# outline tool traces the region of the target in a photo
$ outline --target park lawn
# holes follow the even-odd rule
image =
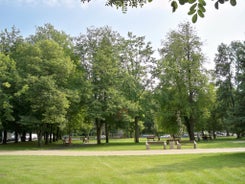
[[[103,139],[101,145],[97,145],[95,140],[91,139],[89,143],[90,144],[83,144],[81,140],[74,140],[72,141],[72,145],[64,145],[61,140],[57,142],[51,143],[53,144],[43,145],[42,147],[38,147],[36,142],[13,143],[9,143],[6,145],[0,145],[0,151],[7,150],[52,150],[56,149],[60,150],[64,150],[89,151],[107,151],[134,150],[145,150],[146,148],[145,144],[146,140],[145,138],[141,138],[139,143],[135,144],[133,138],[129,139],[110,139],[109,145],[108,143],[107,145]],[[245,147],[245,139],[237,139],[233,137],[225,137],[223,138],[218,138],[215,140],[203,141],[197,142],[197,148],[230,148]],[[163,145],[152,145],[150,146],[151,150],[158,150],[163,149]],[[184,144],[182,145],[182,149],[193,149],[193,144],[189,143],[188,144]]]
[[[0,156],[0,183],[9,184],[15,183],[22,184],[43,184],[41,183],[50,184],[66,184],[70,183],[75,184],[79,184],[83,183],[90,184],[122,184],[126,183],[141,184],[173,184],[179,183],[184,184],[194,183],[203,184],[209,183],[222,184],[224,183],[229,184],[240,184],[244,183],[245,177],[245,153],[227,153],[225,154],[205,154],[171,155],[137,156],[100,156],[92,157],[88,156],[83,157],[65,156]]]

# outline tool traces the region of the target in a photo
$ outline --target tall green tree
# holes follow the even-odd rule
[[[7,142],[7,131],[11,129],[12,122],[16,121],[15,120],[13,103],[14,95],[16,92],[16,88],[17,74],[15,62],[7,56],[0,52],[0,130],[4,131],[3,143],[6,144]]]
[[[162,58],[159,62],[159,77],[160,83],[158,88],[158,92],[160,97],[159,111],[157,115],[158,123],[172,134],[177,134],[182,123],[184,124],[189,135],[190,140],[194,140],[194,130],[199,118],[199,114],[202,112],[201,106],[204,105],[204,100],[207,96],[206,94],[207,88],[207,79],[205,75],[202,71],[202,66],[204,59],[201,50],[202,43],[196,34],[193,27],[187,22],[179,25],[179,29],[176,31],[172,31],[168,34],[166,39],[163,43],[163,47],[160,49]]]
[[[215,67],[217,82],[216,84],[218,88],[217,95],[218,100],[219,104],[218,108],[225,127],[228,133],[230,131],[236,132],[238,137],[244,135],[244,115],[243,111],[244,107],[243,102],[244,77],[244,55],[245,51],[244,43],[240,42],[233,42],[229,45],[221,44],[218,48],[218,52],[215,59]]]
[[[150,74],[153,66],[155,62],[155,58],[153,56],[154,51],[153,50],[150,42],[146,43],[145,41],[145,37],[138,37],[129,31],[127,38],[122,41],[122,49],[120,54],[121,60],[121,66],[124,77],[122,81],[122,91],[124,95],[128,102],[128,112],[133,120],[134,128],[134,133],[135,143],[139,143],[139,121],[144,113],[142,110],[142,105],[143,95],[146,91],[146,90],[150,88],[152,81]]]
[[[233,42],[231,43],[231,47],[233,51],[233,55],[236,62],[236,84],[235,101],[235,105],[234,110],[232,114],[233,129],[236,133],[238,138],[243,137],[245,136],[245,43],[244,41],[242,42]]]
[[[86,35],[81,35],[77,40],[77,51],[79,54],[81,59],[81,63],[85,69],[87,79],[90,83],[91,87],[91,92],[89,110],[88,108],[90,118],[94,121],[96,129],[97,135],[97,143],[100,144],[101,142],[101,136],[103,125],[107,133],[108,118],[112,116],[115,112],[116,108],[113,106],[116,104],[118,93],[115,87],[118,80],[118,63],[117,48],[118,40],[121,36],[116,32],[112,31],[109,27],[104,27],[102,28],[88,29]],[[107,134],[107,142],[108,140],[108,132]]]
[[[23,43],[23,38],[20,34],[20,32],[17,28],[13,26],[11,29],[11,30],[4,29],[0,34],[0,52],[3,54],[7,56],[12,60],[14,59],[14,55],[18,46],[19,45]],[[11,101],[13,113],[12,114],[14,118],[13,117],[13,121],[8,121],[8,125],[9,126],[5,127],[5,131],[11,132],[15,131],[15,139],[16,143],[18,141],[18,137],[17,137],[20,127],[18,124],[18,119],[19,119],[17,111],[18,111],[18,108],[16,108],[16,102],[14,93],[18,91],[19,86],[18,84],[20,79],[18,74],[15,74],[19,72],[15,72],[10,78],[12,81],[11,87],[9,90],[12,94]],[[13,70],[8,70],[11,71]],[[5,133],[6,136],[6,132]]]
[[[62,48],[56,42],[49,40],[43,40],[33,44],[35,45],[27,43],[19,48],[18,52],[16,55],[16,61],[19,72],[22,76],[23,82],[22,88],[18,94],[19,99],[27,106],[25,114],[22,114],[22,122],[28,122],[32,125],[35,125],[36,131],[38,131],[39,139],[39,146],[41,143],[41,138],[44,132],[47,134],[54,125],[58,126],[66,122],[66,114],[69,107],[68,90],[69,79],[73,72],[75,67],[70,58],[64,52]],[[47,142],[47,135],[46,137],[46,144]]]
[[[218,87],[217,91],[218,111],[220,112],[220,116],[227,132],[231,131],[231,128],[228,120],[229,118],[229,112],[233,109],[235,105],[234,92],[235,92],[234,87],[234,69],[233,71],[234,65],[233,60],[230,59],[231,54],[230,51],[229,46],[228,46],[224,44],[220,44],[218,48],[218,53],[216,54],[215,61],[216,86]]]

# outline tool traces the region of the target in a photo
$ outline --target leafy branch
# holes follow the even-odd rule
[[[180,5],[185,5],[187,3],[191,5],[189,10],[188,15],[192,16],[192,22],[195,23],[197,22],[198,17],[204,18],[204,15],[206,11],[205,7],[206,5],[206,0],[171,0],[172,11],[175,12],[177,9],[179,4]],[[236,0],[217,0],[214,5],[215,8],[218,9],[219,9],[219,4],[224,4],[224,3],[229,1],[232,6],[236,6],[237,3]]]
[[[197,22],[198,17],[199,17],[203,18],[206,11],[205,7],[206,5],[206,1],[208,0],[169,0],[171,3],[172,10],[174,13],[177,9],[179,5],[181,5],[190,4],[190,8],[188,14],[188,15],[192,16],[192,22],[195,23]],[[150,3],[155,0],[106,0],[105,6],[114,6],[118,8],[120,7],[125,14],[127,11],[127,7],[132,7],[134,8],[143,7],[144,4]],[[233,6],[236,6],[237,2],[237,0],[215,0],[214,6],[217,10],[218,9],[220,4],[224,4],[226,2],[231,2],[229,3]],[[82,3],[93,1],[91,0],[81,0]]]

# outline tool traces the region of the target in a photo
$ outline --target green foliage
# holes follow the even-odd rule
[[[7,124],[6,123],[14,120],[13,107],[13,102],[14,94],[16,91],[15,87],[15,83],[17,79],[16,66],[14,61],[7,56],[0,52],[0,126],[2,122],[3,123]]]
[[[170,4],[172,8],[172,12],[175,12],[178,8],[179,6],[177,5],[184,5],[188,4],[190,5],[190,9],[189,10],[188,15],[192,16],[192,22],[195,23],[196,23],[198,17],[199,17],[203,18],[206,11],[205,7],[206,5],[207,0],[170,0],[171,4]],[[109,6],[116,6],[117,8],[121,7],[123,12],[127,12],[127,7],[137,8],[138,7],[144,7],[142,6],[148,3],[150,3],[154,0],[106,0],[106,5]],[[216,0],[215,4],[214,2],[214,7],[217,9],[219,9],[219,4],[224,4],[224,3],[229,1],[232,6],[236,6],[237,2],[236,0]],[[86,2],[90,2],[90,0],[82,0],[80,1],[84,3]],[[208,0],[210,1],[212,0]]]
[[[185,125],[190,136],[190,140],[194,138],[194,128],[201,119],[200,115],[208,109],[206,106],[209,102],[205,101],[207,100],[209,90],[207,86],[207,79],[204,73],[201,72],[203,57],[201,51],[201,46],[202,44],[199,38],[195,33],[193,29],[190,25],[190,23],[179,24],[179,30],[170,32],[164,42],[161,51],[162,57],[157,66],[163,71],[160,71],[158,77],[160,81],[157,91],[157,98],[159,102],[159,110],[157,114],[158,122],[164,129],[171,132],[168,133],[176,133],[180,130],[181,124]]]
[[[240,42],[233,42],[229,45],[221,44],[218,48],[218,53],[215,58],[216,74],[217,82],[216,84],[218,88],[217,95],[217,101],[218,107],[222,113],[220,113],[220,117],[223,121],[223,123],[227,130],[234,131],[237,133],[238,137],[243,135],[245,130],[244,117],[244,74],[244,64],[245,48],[244,43]]]

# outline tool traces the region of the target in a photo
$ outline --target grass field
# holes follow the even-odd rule
[[[243,184],[245,179],[245,153],[214,153],[212,154],[197,154],[175,155],[134,156],[93,156],[78,157],[60,156],[0,156],[0,183],[7,184],[62,184],[125,184],[179,184],[204,184],[208,183],[223,184]],[[137,144],[133,144],[133,139],[115,139],[110,141],[110,144],[106,144],[96,145],[94,140],[91,140],[90,144],[82,144],[80,140],[73,141],[72,145],[68,146],[63,145],[61,141],[57,143],[49,144],[39,148],[35,142],[20,143],[16,144],[12,143],[7,145],[0,145],[0,150],[37,150],[41,149],[50,150],[59,150],[94,151],[139,150],[145,150],[145,140],[141,138],[141,143]],[[220,138],[220,139],[209,141],[202,141],[198,143],[198,148],[220,148],[245,147],[245,139],[238,140],[233,138]],[[163,149],[159,144],[151,147],[153,149]],[[190,148],[187,146],[182,149]]]
[[[151,156],[111,156],[89,157],[74,157],[52,156],[0,156],[0,183],[9,184],[17,183],[20,184],[40,184],[44,183],[59,184],[85,184],[122,184],[126,183],[135,184],[139,183],[144,184],[168,184],[177,183],[186,184],[195,183],[204,184],[208,183],[223,184],[243,184],[245,177],[245,153],[235,153],[233,154],[210,154],[188,155],[173,155]]]
[[[140,142],[141,143],[135,144],[133,139],[111,139],[109,144],[105,144],[105,142],[103,139],[101,145],[96,145],[96,141],[92,139],[91,139],[89,144],[83,144],[81,140],[76,140],[72,141],[72,145],[68,146],[67,145],[63,145],[61,141],[47,145],[43,145],[42,147],[38,147],[36,142],[14,143],[10,143],[6,145],[0,145],[0,151],[3,150],[37,150],[42,149],[40,150],[59,149],[77,150],[84,151],[95,151],[128,150],[144,150],[146,149],[145,144],[146,139],[142,138],[141,137]],[[245,139],[236,139],[233,137],[223,137],[215,140],[203,141],[198,142],[197,148],[226,148],[245,147]],[[156,150],[162,149],[164,147],[161,145],[151,145],[151,149]],[[182,146],[182,149],[188,149],[193,148],[193,144],[187,144]]]

